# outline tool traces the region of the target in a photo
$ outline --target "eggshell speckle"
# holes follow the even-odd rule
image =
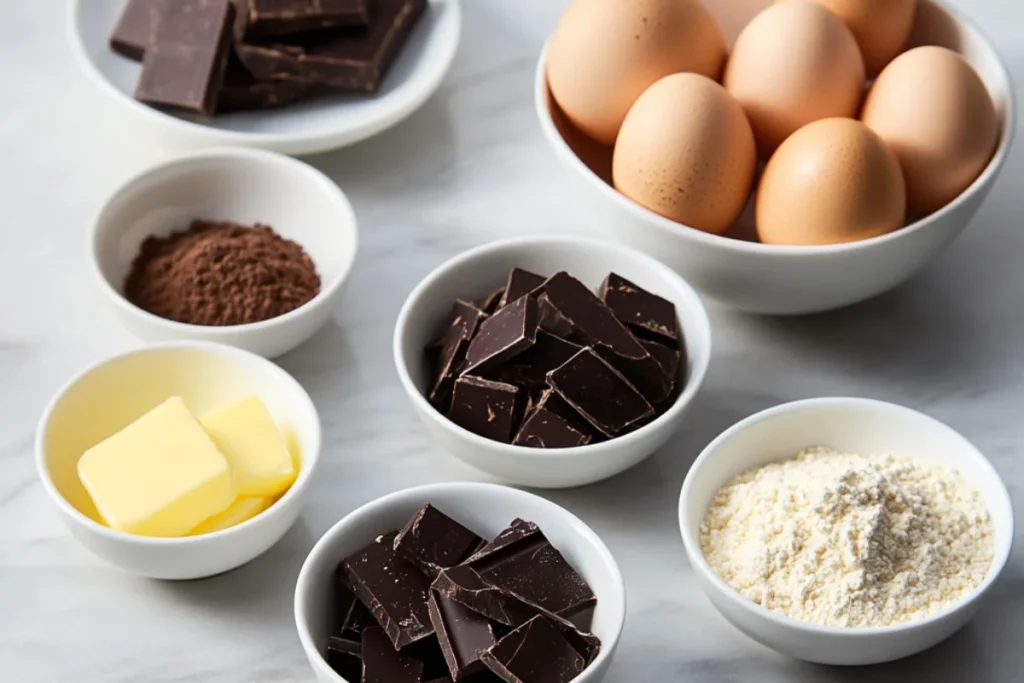
[[[913,25],[918,0],[812,0],[830,10],[850,28],[862,52],[868,77],[874,77],[904,49]]]

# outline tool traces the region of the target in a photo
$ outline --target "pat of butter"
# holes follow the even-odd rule
[[[272,499],[263,497],[249,497],[241,496],[224,511],[207,519],[188,534],[193,536],[211,533],[233,527],[254,517],[268,507]]]
[[[239,495],[248,496],[272,497],[286,490],[296,478],[296,469],[284,438],[262,401],[254,397],[250,397],[211,412],[201,417],[200,422],[229,463]]]
[[[118,433],[88,450],[78,462],[78,474],[105,523],[112,528],[136,535],[160,537],[184,536],[204,520],[225,510],[236,498],[229,464],[179,396],[166,401]]]

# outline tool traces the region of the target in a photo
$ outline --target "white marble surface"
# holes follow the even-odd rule
[[[402,486],[479,476],[432,447],[406,403],[391,366],[390,337],[397,310],[410,288],[436,264],[466,248],[506,235],[579,228],[580,208],[564,195],[561,171],[542,141],[529,100],[535,57],[566,0],[465,0],[465,36],[453,70],[439,94],[408,122],[364,145],[311,159],[347,189],[361,221],[363,250],[334,324],[280,362],[306,386],[320,407],[326,431],[324,465],[304,517],[279,545],[249,566],[212,580],[174,585],[135,578],[103,565],[70,538],[36,480],[31,451],[36,420],[52,392],[82,365],[137,344],[106,315],[86,273],[83,255],[86,225],[108,191],[131,171],[168,153],[119,129],[118,120],[70,60],[60,0],[5,1],[0,27],[0,235],[0,680],[22,683],[310,682],[291,616],[292,588],[301,560],[320,533],[356,505]],[[677,495],[689,462],[720,430],[753,411],[789,399],[837,393],[880,397],[922,409],[958,428],[986,452],[1006,480],[1017,507],[1024,507],[1024,267],[1024,238],[1019,209],[1024,182],[1024,153],[1019,149],[971,229],[932,267],[900,290],[842,312],[797,321],[758,319],[712,309],[716,346],[711,374],[686,427],[672,445],[632,472],[589,488],[548,494],[590,523],[608,542],[626,574],[630,606],[626,632],[610,680],[616,683],[679,680],[710,683],[1004,682],[1021,679],[1020,633],[1024,628],[1024,554],[1016,552],[992,599],[970,626],[940,647],[910,660],[870,669],[837,670],[789,661],[749,641],[717,615],[692,581],[674,520]],[[1018,81],[1024,73],[1024,4],[1013,0],[959,0],[1000,46]]]

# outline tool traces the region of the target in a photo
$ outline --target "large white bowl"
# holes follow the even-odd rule
[[[931,0],[921,0],[910,45],[938,44],[958,51],[972,64],[986,84],[999,112],[1002,132],[998,149],[984,173],[957,199],[939,211],[894,233],[850,244],[810,247],[766,245],[751,241],[753,220],[749,210],[728,237],[706,233],[661,217],[621,195],[611,185],[611,149],[588,139],[568,122],[550,96],[545,74],[547,49],[541,55],[535,76],[535,104],[543,133],[570,177],[583,205],[591,210],[591,225],[596,232],[651,253],[685,276],[701,293],[731,307],[762,314],[804,314],[837,308],[873,297],[907,280],[952,242],[969,223],[992,188],[1008,156],[1016,128],[1016,106],[1010,76],[998,54],[970,19]],[[771,0],[723,0],[707,3],[731,38],[756,14]]]
[[[1009,558],[1014,532],[1014,521],[1009,494],[995,469],[973,445],[945,424],[916,411],[886,402],[854,398],[820,398],[785,404],[748,417],[719,435],[698,457],[685,479],[679,505],[679,518],[684,545],[698,583],[719,612],[738,629],[769,648],[798,659],[830,665],[868,665],[902,658],[936,645],[966,624],[973,616]],[[824,446],[855,453],[891,452],[924,458],[959,470],[978,491],[989,509],[994,525],[994,560],[984,581],[967,599],[926,619],[889,627],[857,628],[825,627],[788,618],[745,599],[725,583],[703,558],[698,533],[707,507],[718,490],[736,476],[754,467],[794,457],[802,448]]]
[[[594,531],[571,513],[555,504],[530,493],[495,485],[476,483],[450,483],[415,487],[397,492],[371,502],[349,514],[327,531],[312,549],[299,574],[295,593],[294,612],[300,640],[318,681],[322,683],[360,683],[356,681],[347,682],[329,667],[323,657],[332,622],[331,598],[336,567],[341,560],[390,530],[400,529],[418,508],[428,502],[484,537],[493,538],[516,517],[536,523],[552,544],[585,579],[597,598],[591,630],[602,642],[600,654],[584,672],[574,679],[574,683],[598,683],[604,679],[616,650],[625,623],[626,599],[624,582],[613,556]]]
[[[216,575],[247,563],[274,545],[294,523],[302,508],[319,461],[321,438],[320,418],[310,398],[297,381],[273,363],[251,353],[221,345],[199,342],[179,342],[151,346],[115,356],[83,370],[58,391],[44,412],[37,431],[35,446],[37,470],[44,488],[74,537],[101,559],[124,570],[152,578],[180,580]],[[82,454],[172,396],[181,396],[192,411],[202,413],[249,396],[260,397],[284,432],[300,465],[299,475],[290,489],[268,509],[238,526],[206,535],[180,538],[153,538],[130,535],[100,524],[98,513],[77,474],[77,463]]]
[[[123,114],[123,121],[141,136],[154,136],[173,145],[191,147],[226,145],[252,146],[292,154],[311,154],[350,145],[377,134],[397,124],[414,112],[437,90],[449,69],[457,49],[461,31],[461,11],[459,0],[432,0],[386,78],[380,92],[370,95],[340,93],[321,96],[274,110],[231,113],[204,120],[151,107],[135,100],[133,95],[141,70],[140,65],[113,52],[107,44],[126,0],[70,0],[69,34],[74,56],[84,71],[108,99],[111,108]]]
[[[394,357],[400,380],[416,412],[441,447],[465,462],[508,483],[539,488],[561,488],[585,485],[611,477],[641,462],[669,440],[682,423],[686,411],[702,385],[711,357],[711,331],[706,311],[695,291],[679,276],[653,258],[613,243],[573,237],[529,237],[491,243],[464,253],[438,267],[411,292],[399,315],[394,336]],[[513,266],[548,275],[564,270],[596,289],[611,271],[674,303],[685,339],[687,362],[679,371],[686,387],[668,412],[634,432],[603,442],[574,448],[540,449],[502,443],[481,437],[455,424],[432,406],[426,398],[430,369],[423,350],[443,325],[455,298],[475,298],[502,285]]]
[[[109,305],[122,324],[140,338],[149,341],[193,339],[226,343],[270,358],[281,355],[308,339],[329,320],[357,254],[357,221],[347,197],[333,181],[312,166],[277,153],[239,148],[227,148],[191,154],[141,171],[118,188],[100,210],[92,225],[88,250],[89,265]],[[161,318],[132,305],[122,294],[122,286],[143,241],[152,235],[164,235],[187,228],[193,219],[229,220],[245,224],[263,223],[302,246],[312,258],[321,279],[321,292],[306,304],[282,316],[254,323],[221,327],[186,324]]]

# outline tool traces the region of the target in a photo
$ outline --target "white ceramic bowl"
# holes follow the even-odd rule
[[[529,237],[491,243],[461,254],[438,267],[412,291],[399,314],[394,337],[394,355],[399,377],[417,413],[441,447],[465,462],[506,482],[540,488],[561,488],[585,485],[611,477],[641,462],[669,440],[683,421],[684,414],[703,383],[711,355],[711,333],[707,314],[696,292],[681,278],[655,259],[617,244],[573,237]],[[600,443],[566,449],[540,449],[506,444],[483,438],[453,423],[433,407],[425,397],[430,371],[423,349],[444,324],[454,299],[480,296],[502,285],[511,267],[519,267],[549,276],[563,269],[596,289],[609,272],[614,272],[675,303],[687,350],[687,366],[680,369],[687,384],[674,405],[662,416],[634,432]]]
[[[731,307],[762,314],[803,314],[838,308],[875,296],[907,280],[952,242],[969,223],[988,194],[1007,159],[1016,128],[1016,107],[1009,73],[997,53],[971,20],[931,0],[921,0],[910,45],[937,44],[957,50],[972,64],[986,84],[1000,114],[1002,135],[997,151],[984,173],[957,199],[939,211],[894,233],[850,244],[812,247],[765,245],[750,240],[753,233],[752,212],[748,210],[728,236],[708,234],[657,215],[619,194],[611,185],[611,149],[591,141],[571,126],[550,97],[545,75],[547,48],[541,55],[535,77],[535,104],[543,133],[570,176],[583,204],[591,210],[591,225],[596,232],[653,254],[686,277],[701,293]],[[706,4],[716,14],[727,35],[732,39],[754,14],[770,4],[770,0],[723,0]]]
[[[486,538],[492,538],[517,517],[536,523],[554,546],[587,581],[597,598],[591,631],[603,642],[599,656],[574,682],[579,683],[597,683],[604,679],[616,650],[625,621],[626,599],[624,582],[614,558],[600,538],[584,523],[564,508],[530,493],[495,485],[476,483],[450,483],[415,487],[397,492],[371,502],[349,514],[327,531],[312,549],[299,574],[295,595],[295,618],[300,640],[318,681],[322,683],[348,683],[328,666],[323,657],[332,621],[330,610],[334,572],[339,562],[383,533],[401,528],[418,508],[428,502]]]
[[[124,570],[152,578],[179,580],[200,578],[228,571],[252,560],[276,543],[294,523],[303,505],[318,465],[321,441],[320,419],[310,398],[296,380],[271,362],[240,349],[202,342],[179,342],[151,346],[119,355],[85,369],[60,389],[46,408],[37,431],[35,447],[37,470],[44,488],[74,537],[101,559]],[[178,538],[152,538],[129,535],[98,523],[99,515],[77,475],[77,462],[85,450],[111,436],[171,396],[182,396],[191,410],[201,413],[249,396],[260,397],[285,433],[291,449],[301,464],[298,478],[289,490],[267,510],[238,526],[202,536]]]
[[[357,221],[348,199],[335,183],[319,171],[300,161],[268,151],[229,148],[191,154],[144,170],[127,181],[107,200],[92,224],[87,257],[99,285],[116,316],[130,331],[145,341],[195,339],[231,344],[269,358],[283,354],[308,339],[330,319],[357,252]],[[185,324],[155,316],[127,302],[121,288],[144,239],[153,235],[165,235],[187,228],[193,219],[230,220],[248,225],[259,222],[271,226],[277,233],[300,244],[313,259],[321,279],[321,292],[306,304],[282,316],[257,323],[220,327]]]
[[[381,91],[375,95],[339,94],[321,96],[280,109],[226,114],[209,119],[192,118],[147,106],[132,98],[142,66],[109,50],[108,41],[126,0],[71,0],[70,5],[69,32],[73,53],[83,69],[108,99],[111,108],[123,114],[123,121],[141,136],[153,136],[170,144],[191,147],[219,145],[236,145],[258,147],[290,154],[311,154],[353,144],[390,128],[417,110],[437,89],[449,70],[459,42],[461,30],[461,12],[459,0],[429,0],[429,6],[386,78]]]
[[[970,620],[1008,560],[1015,531],[1009,494],[994,468],[972,444],[945,424],[909,408],[874,400],[851,398],[820,398],[785,404],[748,417],[719,435],[696,459],[684,483],[678,510],[683,540],[696,580],[719,612],[738,629],[769,648],[798,659],[830,665],[868,665],[902,658],[929,648],[953,634]],[[928,618],[897,626],[860,629],[825,627],[791,619],[746,600],[726,584],[705,561],[699,544],[699,529],[707,507],[717,491],[737,475],[754,467],[794,457],[802,448],[824,446],[855,453],[893,452],[927,459],[959,470],[979,492],[988,506],[994,523],[994,560],[985,581],[965,600]]]

